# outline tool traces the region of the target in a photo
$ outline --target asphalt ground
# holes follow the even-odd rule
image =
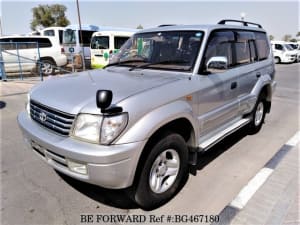
[[[6,225],[31,224],[144,224],[136,220],[136,223],[111,221],[108,217],[112,215],[142,215],[147,219],[146,224],[199,224],[199,221],[187,221],[185,216],[191,216],[196,219],[200,216],[218,216],[236,197],[248,183],[273,157],[299,129],[299,72],[300,64],[289,64],[285,65],[276,65],[276,79],[278,83],[273,99],[271,113],[267,115],[265,123],[261,131],[255,135],[247,135],[247,131],[243,129],[233,134],[204,154],[199,157],[196,176],[190,176],[183,189],[169,202],[163,206],[153,211],[143,211],[127,198],[122,190],[109,190],[73,180],[57,173],[26,147],[16,121],[17,114],[25,108],[26,93],[31,86],[38,81],[9,81],[0,83],[1,159],[1,223]],[[291,206],[282,220],[282,224],[288,222],[288,217],[294,222],[294,211],[299,202],[299,198],[291,202]],[[229,222],[239,225],[239,219],[256,195],[254,195],[242,210],[237,211]],[[253,211],[250,215],[260,218],[265,214]],[[296,176],[291,181],[294,187],[300,186]],[[273,219],[270,212],[266,220],[262,220],[266,224]],[[299,154],[294,154],[292,158],[299,164]],[[242,219],[242,224],[251,224],[251,220]],[[266,181],[261,188],[275,175],[276,167],[274,172]],[[280,206],[280,200],[274,202],[273,207],[276,205]],[[94,223],[88,223],[89,214]],[[283,171],[280,176],[287,176]],[[286,154],[287,158],[291,153]],[[260,189],[254,194],[259,193]]]

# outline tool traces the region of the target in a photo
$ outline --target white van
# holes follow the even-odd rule
[[[102,68],[108,64],[109,63],[109,59],[111,55],[117,53],[121,47],[136,31],[137,30],[125,31],[121,31],[115,30],[117,31],[107,31],[95,32],[92,37],[91,42],[90,48],[91,54],[91,67],[94,68]]]
[[[287,42],[281,41],[272,41],[271,43],[274,57],[275,61],[275,63],[292,63],[296,61],[297,59],[298,52],[291,47]]]
[[[94,25],[87,24],[83,24],[81,25],[81,29],[80,31],[80,26],[78,24],[74,24],[66,27],[63,33],[63,43],[65,54],[66,54],[68,59],[68,63],[72,64],[74,59],[73,59],[75,55],[79,55],[77,54],[83,55],[85,66],[88,68],[90,65],[90,44],[91,38],[93,33],[99,30],[99,27]]]
[[[293,49],[297,51],[297,62],[300,62],[300,43],[298,42],[288,42],[288,43]]]
[[[60,46],[63,47],[63,33],[65,29],[65,27],[49,27],[44,29],[43,28],[40,32],[40,35],[45,36],[51,37],[55,37],[59,42]]]
[[[4,63],[4,67],[6,72],[30,72],[36,69],[38,58],[42,62],[41,67],[42,73],[45,75],[49,75],[55,73],[55,65],[60,67],[66,65],[67,59],[65,55],[61,51],[61,49],[57,39],[53,37],[33,36],[6,36],[4,37],[0,37],[0,41],[2,50],[2,55]]]

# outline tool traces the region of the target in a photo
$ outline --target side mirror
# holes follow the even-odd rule
[[[211,57],[208,61],[206,65],[206,70],[212,72],[216,72],[215,70],[219,71],[220,70],[226,70],[228,67],[228,62],[227,57],[221,56],[213,56],[215,57]]]
[[[96,94],[96,101],[97,107],[101,109],[101,113],[104,113],[107,108],[111,105],[113,94],[111,90],[98,90]]]

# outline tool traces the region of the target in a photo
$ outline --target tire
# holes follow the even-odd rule
[[[266,113],[266,103],[264,98],[260,95],[252,113],[251,114],[251,121],[249,124],[249,134],[255,134],[259,132],[264,122],[265,117]]]
[[[54,74],[55,70],[55,63],[51,60],[42,60],[41,63],[41,68],[40,66],[41,72],[44,75],[50,75]]]
[[[185,183],[189,175],[188,164],[188,148],[182,136],[172,133],[174,134],[168,134],[154,145],[143,164],[139,179],[135,187],[134,200],[143,210],[151,210],[160,206],[170,200],[175,195],[178,193]]]
[[[275,64],[279,64],[281,61],[279,57],[276,57],[274,58]]]

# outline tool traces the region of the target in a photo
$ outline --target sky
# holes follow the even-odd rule
[[[135,28],[140,24],[145,28],[155,27],[161,24],[214,24],[223,19],[241,19],[241,13],[245,13],[245,20],[253,22],[260,23],[269,34],[275,36],[275,39],[281,40],[285,34],[289,34],[294,37],[300,30],[300,18],[299,14],[300,8],[300,4],[299,0],[289,1],[268,0],[262,1],[255,0],[249,1],[237,1],[213,0],[209,1],[199,0],[186,1],[180,0],[165,0],[161,1],[155,0],[150,1],[134,0],[129,1],[125,0],[121,0],[117,1],[113,0],[108,1],[94,0],[79,0],[80,12],[81,20],[82,24],[92,24],[100,26],[110,26]],[[72,24],[78,23],[76,0],[30,0],[20,0],[16,1],[12,0],[0,0],[0,11],[2,30],[2,34],[6,35],[17,34],[22,34],[30,32],[30,23],[32,19],[32,13],[31,9],[41,4],[52,4],[56,3],[65,5],[67,9],[66,15]]]

